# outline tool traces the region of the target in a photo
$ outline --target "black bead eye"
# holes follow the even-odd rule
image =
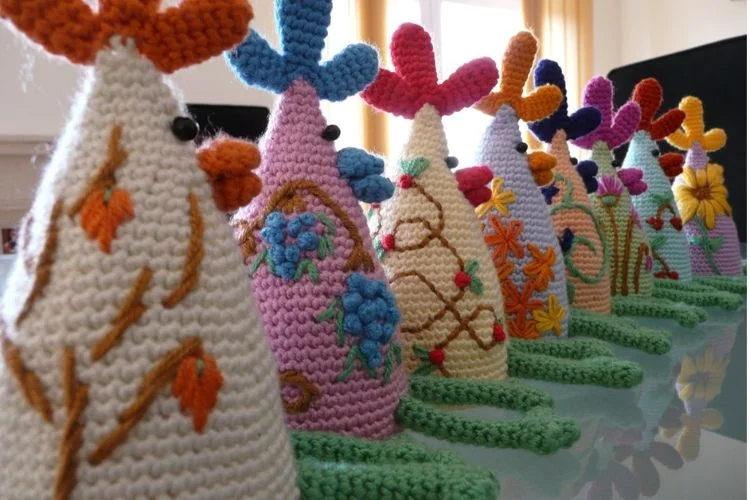
[[[455,157],[450,156],[445,159],[447,165],[450,170],[455,169],[459,164],[459,160]]]
[[[613,160],[611,163],[611,165],[615,168],[619,168],[622,164],[622,162],[618,160]]]
[[[578,163],[578,159],[574,157],[570,157],[570,163],[574,166],[576,166]]]
[[[179,141],[188,142],[194,140],[197,136],[199,132],[199,126],[194,120],[188,117],[179,116],[175,118],[172,123],[171,128],[173,134]]]
[[[339,127],[335,125],[328,125],[324,130],[321,136],[326,141],[332,142],[338,139],[341,135],[341,131]]]
[[[528,145],[524,142],[520,142],[516,145],[515,149],[520,153],[526,153],[526,152],[528,149]]]
[[[651,151],[651,154],[655,157],[659,157],[660,155],[660,151],[657,149],[655,149]]]

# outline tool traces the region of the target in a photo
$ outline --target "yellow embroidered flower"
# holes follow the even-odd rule
[[[562,322],[565,317],[566,312],[559,304],[557,297],[553,294],[548,297],[546,310],[536,310],[532,312],[534,318],[536,322],[536,328],[539,333],[542,333],[552,331],[558,336],[562,335]]]
[[[675,196],[680,214],[684,223],[689,222],[696,214],[705,221],[706,226],[709,230],[714,228],[716,215],[731,215],[731,208],[727,201],[728,192],[724,184],[723,171],[722,167],[716,164],[708,164],[706,169],[694,169],[688,166],[684,167],[679,177],[684,183],[677,184],[674,190]]]
[[[510,191],[503,191],[504,180],[500,177],[496,177],[492,180],[491,187],[492,195],[491,199],[475,208],[475,211],[478,217],[482,217],[493,207],[503,216],[509,216],[509,212],[506,206],[516,202],[516,195]]]
[[[716,359],[713,347],[708,347],[704,353],[696,358],[687,355],[683,358],[681,369],[677,382],[681,387],[679,391],[680,400],[686,401],[694,399],[706,401],[711,401],[719,394],[728,363],[728,358],[722,360]]]

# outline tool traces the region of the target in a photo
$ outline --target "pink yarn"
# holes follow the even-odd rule
[[[272,274],[266,266],[261,266],[254,274],[252,286],[265,329],[281,373],[287,370],[297,370],[320,391],[320,398],[304,413],[287,413],[287,424],[296,429],[328,431],[374,439],[387,438],[400,430],[395,421],[395,410],[407,387],[405,371],[395,363],[389,381],[384,385],[382,377],[370,378],[359,366],[341,383],[336,378],[342,372],[350,346],[348,337],[344,346],[338,347],[335,322],[319,322],[315,320],[335,298],[344,292],[350,272],[345,272],[344,268],[354,246],[341,220],[318,199],[303,191],[308,211],[326,213],[335,224],[334,254],[319,262],[320,282],[315,284],[307,275],[296,281],[286,281]],[[239,211],[235,220],[251,221],[260,216],[273,195],[288,181],[301,180],[312,181],[338,204],[354,223],[375,266],[374,272],[359,270],[369,278],[387,282],[384,273],[377,260],[363,213],[349,185],[339,175],[335,145],[320,136],[328,124],[321,113],[319,99],[314,88],[301,79],[296,81],[284,92],[274,114],[274,119],[262,143],[263,161],[258,172],[264,183],[263,192],[248,206]],[[281,389],[285,402],[299,397],[299,389],[287,386]],[[400,342],[400,334],[397,330],[391,342]],[[262,242],[256,231],[256,242]]]
[[[600,75],[590,80],[585,87],[583,105],[585,107],[593,107],[600,111],[602,119],[600,125],[592,132],[578,139],[572,141],[576,146],[590,150],[597,141],[604,141],[610,150],[615,149],[631,139],[639,125],[641,114],[639,104],[630,100],[615,112],[613,101],[613,83],[608,79]]]

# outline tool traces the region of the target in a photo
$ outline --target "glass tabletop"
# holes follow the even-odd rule
[[[555,384],[523,380],[524,384],[544,390],[554,397],[557,412],[575,419],[581,427],[583,437],[570,449],[560,451],[550,456],[538,456],[528,451],[487,449],[438,441],[416,433],[410,433],[413,438],[432,447],[456,451],[468,462],[490,468],[501,484],[501,499],[506,500],[537,499],[582,499],[586,500],[654,498],[684,500],[714,498],[729,500],[746,498],[746,303],[737,311],[730,312],[711,308],[706,322],[692,329],[683,328],[667,320],[638,319],[643,325],[670,330],[673,335],[673,350],[665,356],[654,356],[623,348],[614,347],[615,357],[637,361],[644,367],[644,383],[629,390]],[[510,418],[510,414],[489,408],[473,408],[460,411],[464,415],[482,419]]]

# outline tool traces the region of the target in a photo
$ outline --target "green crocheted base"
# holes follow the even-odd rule
[[[606,343],[595,339],[549,338],[531,340],[527,340],[514,338],[512,341],[512,347],[518,352],[523,352],[531,354],[540,354],[564,359],[579,360],[595,357],[604,356],[613,356],[613,351]]]
[[[635,296],[616,296],[612,298],[612,312],[617,315],[650,317],[676,320],[681,325],[687,327],[693,327],[700,323],[704,322],[708,317],[708,313],[699,307],[673,302],[668,300],[655,297]]]
[[[747,277],[731,276],[703,276],[701,277],[694,277],[693,281],[696,283],[710,286],[718,290],[739,294],[745,296],[747,292]]]
[[[508,353],[508,369],[511,376],[518,378],[526,378],[567,384],[596,385],[611,388],[629,388],[639,384],[643,377],[643,370],[639,365],[630,361],[622,360],[604,356],[579,360],[564,359],[538,354],[534,354],[517,350],[511,343]]]
[[[298,481],[302,499],[319,500],[337,500],[364,499],[369,500],[396,499],[495,500],[501,491],[498,482],[490,472],[482,468],[464,465],[428,464],[413,463],[403,464],[396,467],[387,465],[363,465],[339,464],[322,462],[312,459],[304,458],[297,461]]]
[[[462,406],[466,405],[479,406],[490,406],[505,409],[520,411],[527,411],[537,407],[545,407],[550,408],[554,405],[552,397],[543,391],[525,386],[515,381],[505,381],[454,379],[431,376],[409,375],[409,394],[414,397],[426,402],[441,405],[449,405]]]
[[[550,454],[562,448],[569,448],[580,436],[580,430],[573,420],[556,416],[550,408],[535,408],[525,413],[520,418],[495,422],[491,422],[464,417],[440,410],[411,396],[402,397],[396,413],[397,421],[405,427],[444,440],[489,447],[519,449],[526,449],[539,454]]]
[[[645,328],[632,321],[620,317],[606,316],[579,309],[572,308],[569,323],[569,333],[570,337],[579,336],[592,337],[621,346],[640,350],[652,354],[662,355],[670,351],[672,344],[670,332]]]
[[[677,281],[659,279],[655,281],[654,297],[681,302],[688,304],[706,307],[719,307],[726,310],[736,310],[743,304],[743,297],[739,295],[720,290],[697,283],[689,283]]]

